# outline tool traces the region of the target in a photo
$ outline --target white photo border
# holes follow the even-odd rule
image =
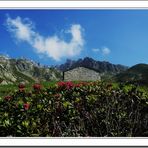
[[[127,137],[122,138],[116,137],[118,138],[104,138],[100,137],[90,138],[80,137],[72,138],[68,137],[62,138],[45,138],[41,137],[33,138],[35,137],[27,138],[29,137],[24,138],[12,137],[1,137],[0,140],[0,146],[113,146],[111,147],[120,146],[136,146],[134,147],[141,146],[148,146],[148,138],[146,137],[127,138]],[[148,1],[96,1],[66,1],[55,1],[10,1],[4,0],[6,1],[0,1],[0,10],[25,9],[25,10],[32,9],[61,9],[59,10],[65,9],[69,9],[69,10],[73,9],[77,10],[77,9],[81,10],[82,9],[130,9],[142,10],[144,9],[148,10]]]

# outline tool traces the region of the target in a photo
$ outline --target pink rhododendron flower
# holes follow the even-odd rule
[[[30,104],[29,103],[25,103],[23,106],[25,110],[28,110],[30,106]]]
[[[6,96],[3,98],[9,101],[11,98],[12,100],[12,96]]]
[[[41,84],[40,84],[37,83],[33,85],[34,90],[41,90]]]

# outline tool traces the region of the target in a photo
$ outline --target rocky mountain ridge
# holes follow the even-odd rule
[[[24,81],[28,83],[31,82],[42,81],[59,80],[62,78],[62,74],[59,70],[52,68],[47,67],[39,65],[39,64],[34,62],[30,60],[28,60],[24,58],[16,59],[12,59],[4,56],[0,56],[0,84],[8,84],[17,82]]]
[[[127,66],[119,65],[112,64],[108,62],[95,61],[94,59],[87,57],[83,59],[78,59],[77,61],[67,60],[65,63],[58,66],[53,67],[43,66],[38,63],[35,63],[34,61],[23,58],[14,59],[4,56],[0,55],[0,84],[6,84],[15,83],[23,81],[27,83],[33,82],[44,81],[52,81],[54,80],[59,81],[63,80],[63,72],[72,71],[70,70],[76,69],[73,72],[75,73],[75,77],[80,74],[77,72],[79,71],[85,76],[90,70],[94,70],[94,76],[96,71],[98,74],[98,80],[99,76],[101,80],[114,80],[120,82],[131,81],[129,82],[136,81],[142,83],[147,83],[148,85],[148,76],[147,78],[148,72],[148,64],[138,64],[129,68]]]
[[[104,61],[103,62],[94,60],[94,59],[87,57],[83,58],[85,59],[79,59],[76,61],[70,60],[68,59],[65,63],[58,66],[57,67],[59,70],[63,71],[67,71],[73,69],[77,67],[83,67],[91,69],[96,71],[100,73],[107,73],[116,74],[124,71],[128,69],[128,67],[126,66],[121,65],[117,64],[119,65],[112,64],[108,62]]]

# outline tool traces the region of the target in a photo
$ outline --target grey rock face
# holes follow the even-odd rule
[[[101,78],[100,79],[100,74],[97,72],[93,70],[91,70],[87,68],[81,67],[77,67],[77,68],[64,72],[64,80],[67,81],[91,81],[100,80]]]
[[[55,69],[50,69],[49,67],[45,67],[41,66],[38,64],[32,61],[25,59],[11,59],[0,55],[0,84],[9,84],[17,82],[25,81],[26,82],[44,81],[56,80],[60,80],[62,76],[60,71],[59,71]]]
[[[77,67],[83,67],[91,69],[101,73],[105,73],[107,72],[115,74],[119,73],[123,71],[127,70],[128,67],[122,65],[118,65],[112,64],[108,62],[104,61],[103,62],[94,60],[94,59],[87,57],[86,58],[77,60],[78,61],[67,60],[65,64],[61,64],[60,66],[57,66],[57,68],[63,71],[65,71],[73,69]]]

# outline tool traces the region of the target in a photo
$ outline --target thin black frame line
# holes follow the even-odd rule
[[[0,139],[26,139],[26,140],[31,138],[34,139],[46,139],[51,140],[49,139],[54,139],[58,140],[59,138],[59,140],[64,139],[93,139],[91,140],[96,139],[101,139],[105,140],[112,139],[148,139],[148,137],[0,137]]]

